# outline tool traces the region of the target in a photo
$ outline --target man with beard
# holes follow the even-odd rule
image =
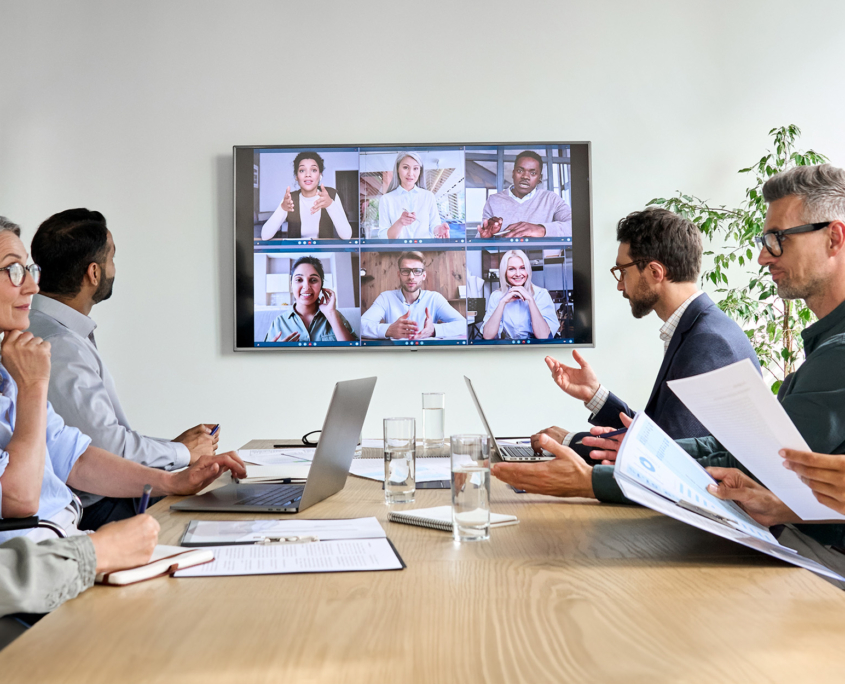
[[[118,398],[114,382],[98,350],[94,336],[96,324],[89,316],[92,306],[111,297],[115,273],[115,244],[102,213],[81,208],[67,210],[52,216],[42,223],[32,240],[32,259],[42,268],[41,293],[33,296],[29,332],[51,343],[52,366],[47,397],[56,412],[63,417],[66,424],[77,428],[91,438],[93,445],[145,466],[167,470],[175,470],[189,465],[204,455],[215,453],[220,430],[212,436],[212,426],[201,424],[186,431],[171,441],[146,436],[132,430]],[[135,516],[134,500],[100,496],[78,491],[84,510],[80,529],[95,530],[108,522]]]
[[[644,412],[673,438],[704,437],[709,432],[689,411],[667,385],[668,381],[698,375],[749,358],[759,370],[757,358],[746,335],[696,284],[701,265],[702,245],[699,229],[688,220],[664,209],[651,208],[630,214],[619,222],[617,228],[618,252],[615,266],[610,269],[617,282],[617,288],[629,302],[634,318],[641,318],[654,311],[664,323],[660,329],[664,358]],[[553,461],[523,464],[496,464],[493,472],[499,479],[529,491],[562,496],[586,496],[605,501],[620,500],[621,494],[608,466],[593,467],[589,447],[602,445],[587,433],[571,433],[559,427],[551,427],[531,437],[535,450],[548,449],[551,439],[575,450],[583,458],[577,458],[570,449]],[[554,379],[564,392],[582,401],[591,412],[589,422],[596,426],[623,428],[620,414],[635,415],[630,407],[601,384],[591,366],[575,350],[572,355],[580,368],[569,367],[550,357],[545,358]]]

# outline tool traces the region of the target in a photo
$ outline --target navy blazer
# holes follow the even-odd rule
[[[747,336],[736,322],[719,309],[707,294],[703,293],[690,304],[682,316],[668,347],[644,412],[673,439],[708,436],[709,432],[692,414],[668,386],[667,381],[694,376],[720,368],[746,358],[750,359],[760,373],[759,362]],[[598,413],[590,417],[589,422],[594,425],[618,428],[623,427],[618,413],[623,412],[632,417],[636,413],[623,401],[611,392],[607,401]],[[578,444],[576,451],[587,457],[590,449]],[[589,433],[582,433],[573,438],[573,443]]]

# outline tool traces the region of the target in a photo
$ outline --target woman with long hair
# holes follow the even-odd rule
[[[307,238],[349,240],[352,236],[352,228],[348,220],[336,190],[322,185],[322,177],[325,167],[324,160],[317,152],[307,151],[298,154],[293,163],[295,179],[299,189],[292,192],[289,185],[281,203],[261,229],[261,240],[268,240],[276,237],[282,225],[287,220],[288,228],[286,235],[277,236],[292,239]]]
[[[424,167],[421,156],[417,152],[401,151],[396,156],[391,180],[386,193],[379,200],[379,224],[378,237],[382,239],[400,239],[449,238],[449,225],[441,220],[434,194],[424,187]]]
[[[532,283],[532,271],[530,261],[523,250],[509,250],[502,255],[499,268],[500,289],[492,293],[489,299],[482,328],[483,339],[489,340],[502,338],[511,339],[548,339],[553,337],[559,326],[553,301],[547,290]]]

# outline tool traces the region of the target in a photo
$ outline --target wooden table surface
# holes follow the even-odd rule
[[[350,477],[343,491],[299,515],[304,518],[378,517],[408,566],[404,571],[189,579],[164,578],[124,588],[96,586],[45,618],[0,654],[0,683],[101,682],[295,684],[306,682],[499,682],[537,684],[547,682],[732,682],[845,682],[845,594],[816,576],[641,508],[518,494],[493,480],[492,510],[517,515],[521,524],[493,530],[489,541],[457,546],[447,533],[388,522],[380,483]],[[190,519],[254,519],[262,515],[170,513],[170,498],[150,509],[162,525],[161,543],[176,544]],[[418,490],[414,507],[448,504],[449,490]],[[266,444],[255,440],[246,447],[259,449]]]

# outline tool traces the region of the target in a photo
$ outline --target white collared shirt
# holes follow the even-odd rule
[[[378,239],[389,239],[387,231],[400,217],[404,210],[416,214],[416,220],[408,226],[403,226],[398,236],[391,239],[415,239],[434,238],[434,229],[443,223],[439,213],[435,197],[433,193],[418,186],[414,186],[411,191],[407,190],[400,186],[379,198],[379,220]]]
[[[539,188],[540,188],[539,183],[532,191],[522,197],[521,198],[514,194],[512,189],[513,185],[510,186],[507,191],[510,197],[514,199],[517,203],[521,204],[528,201],[536,195]]]
[[[385,339],[387,328],[401,316],[410,311],[409,320],[416,322],[421,330],[424,325],[427,308],[434,323],[434,338],[456,338],[465,339],[467,334],[467,323],[465,317],[452,307],[440,293],[430,290],[422,290],[414,303],[408,304],[401,289],[381,292],[372,305],[361,317],[362,337],[374,339]]]

